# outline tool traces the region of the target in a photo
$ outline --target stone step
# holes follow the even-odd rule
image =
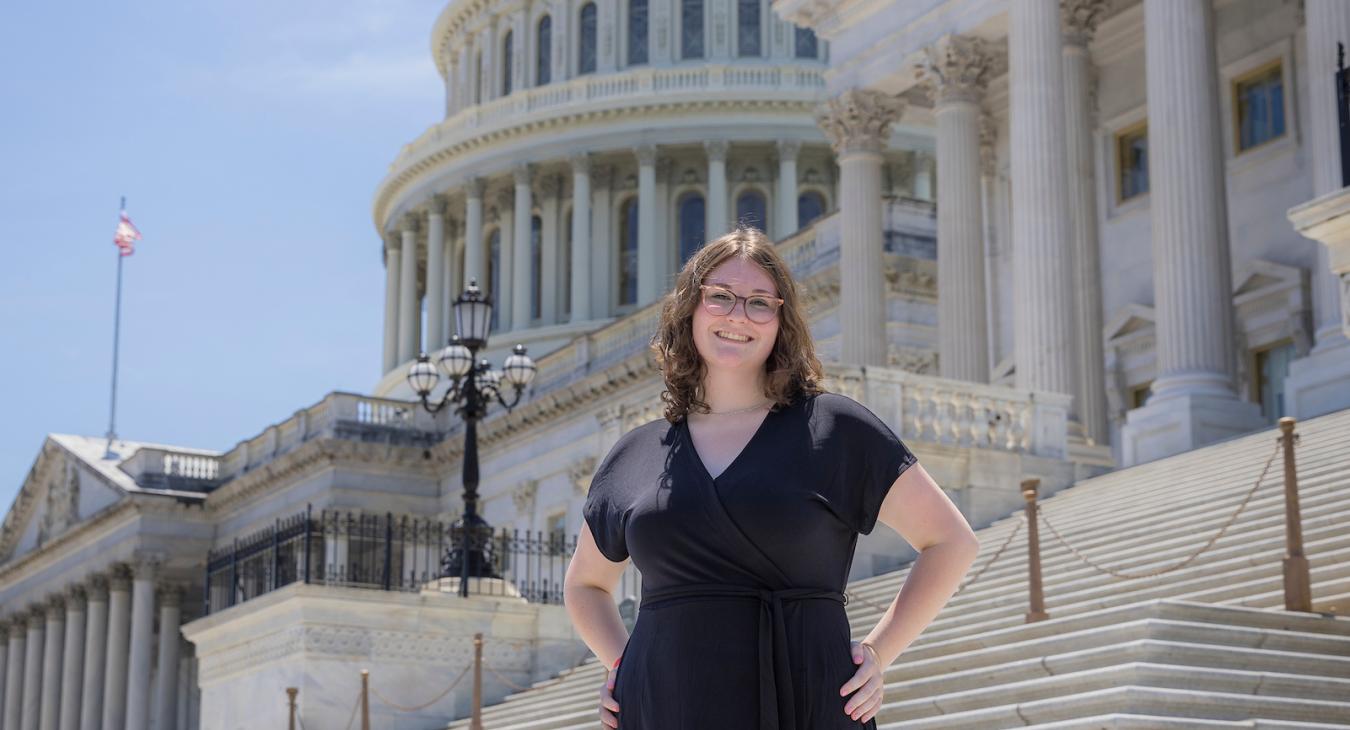
[[[1350,702],[1341,701],[1296,699],[1207,690],[1189,686],[1183,689],[1162,687],[1119,686],[1044,699],[1030,700],[974,710],[914,719],[887,719],[878,723],[878,730],[999,730],[1042,726],[1047,723],[1072,721],[1078,718],[1118,712],[1164,717],[1238,721],[1259,717],[1275,721],[1329,724],[1333,727],[1350,723]]]
[[[1040,723],[1023,727],[1027,730],[1270,730],[1350,730],[1350,725],[1276,720],[1261,718],[1234,721],[1168,717],[1122,713],[1109,714],[1049,723]]]

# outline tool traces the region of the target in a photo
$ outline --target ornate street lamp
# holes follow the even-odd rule
[[[451,547],[441,561],[442,576],[459,573],[459,595],[467,597],[469,576],[500,578],[494,571],[490,553],[492,529],[477,513],[479,472],[478,468],[476,428],[494,399],[509,411],[518,403],[523,391],[534,378],[536,367],[522,344],[516,344],[501,371],[491,370],[487,359],[477,360],[476,353],[486,345],[492,310],[491,298],[480,291],[474,279],[452,305],[457,333],[451,337],[449,345],[436,353],[436,365],[424,351],[409,369],[407,379],[425,409],[433,414],[453,405],[466,424],[463,466],[464,502],[463,516],[451,527]],[[439,401],[433,402],[428,397],[440,380],[441,372],[451,379],[451,386]],[[503,377],[514,389],[513,396],[509,403],[501,395]]]

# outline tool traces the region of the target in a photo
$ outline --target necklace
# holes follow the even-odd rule
[[[764,406],[765,404],[774,402],[770,399],[749,407],[726,411],[717,412],[709,411],[707,415],[727,415],[755,410]]]

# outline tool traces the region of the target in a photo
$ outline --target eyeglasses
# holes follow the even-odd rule
[[[780,298],[763,295],[739,296],[728,288],[716,285],[701,284],[702,302],[705,309],[714,316],[726,316],[733,310],[738,300],[744,302],[744,312],[752,322],[764,324],[773,320],[784,301]]]

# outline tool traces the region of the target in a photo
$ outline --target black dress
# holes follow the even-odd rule
[[[839,688],[857,671],[850,654],[850,632],[842,596],[858,535],[870,533],[889,487],[917,458],[872,411],[844,395],[826,393],[802,398],[769,413],[744,448],[716,479],[711,478],[695,450],[684,419],[674,426],[660,418],[624,434],[598,467],[582,512],[600,550],[609,559],[618,563],[630,556],[644,577],[641,607],[614,681],[620,730],[826,730],[876,727],[874,719],[862,725],[845,714]]]

